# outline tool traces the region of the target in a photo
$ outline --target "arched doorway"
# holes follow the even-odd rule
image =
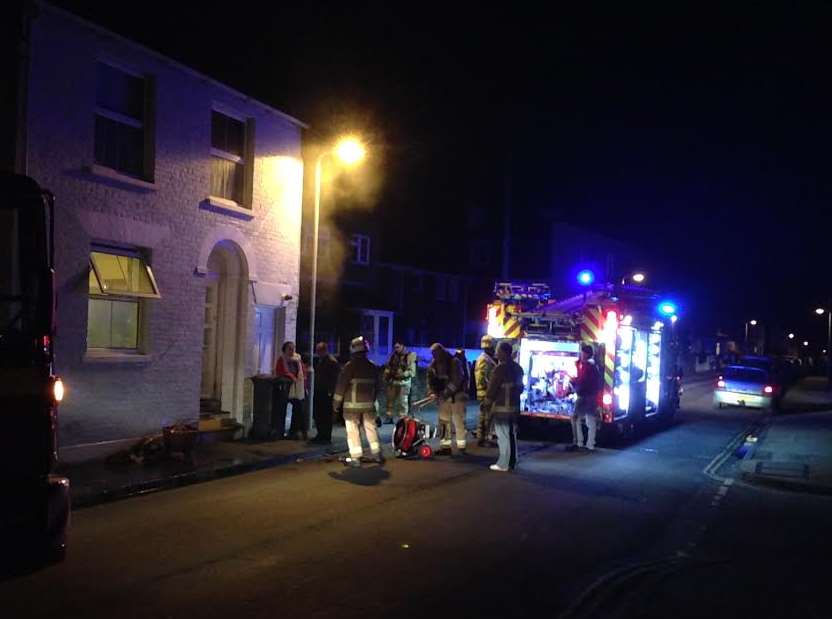
[[[248,302],[248,272],[246,260],[238,245],[232,241],[224,240],[216,244],[209,255],[205,277],[206,283],[204,300],[202,366],[200,398],[200,409],[202,413],[225,414],[238,419],[242,416],[244,349],[246,333]]]

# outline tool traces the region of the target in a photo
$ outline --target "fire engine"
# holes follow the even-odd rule
[[[570,384],[577,375],[577,363],[582,345],[589,344],[593,349],[595,362],[603,378],[601,408],[602,430],[625,434],[652,418],[671,419],[679,404],[679,390],[669,324],[675,313],[673,303],[661,302],[657,293],[641,286],[608,284],[589,286],[583,294],[560,300],[552,300],[548,285],[535,283],[498,282],[495,286],[495,301],[487,306],[488,332],[494,338],[513,341],[517,360],[524,372],[524,388],[521,398],[520,434],[527,435],[552,423],[572,419],[576,398]]]

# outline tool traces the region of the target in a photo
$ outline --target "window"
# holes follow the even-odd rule
[[[443,275],[436,275],[435,280],[436,301],[445,301],[447,293],[447,277]]]
[[[351,239],[352,255],[352,264],[369,265],[370,261],[370,237],[363,235],[353,235]]]
[[[127,175],[152,181],[152,151],[149,97],[151,86],[149,78],[130,74],[100,61],[97,66],[97,83],[96,94],[94,156],[96,163]]]
[[[251,148],[253,140],[251,124],[214,110],[212,114],[211,129],[211,196],[222,198],[250,207],[249,190],[249,179],[252,159]]]
[[[160,298],[151,268],[140,255],[130,252],[112,253],[116,250],[93,250],[90,255],[87,348],[92,349],[103,349],[138,350],[141,344],[140,325],[143,298]]]
[[[361,310],[360,323],[360,334],[371,344],[370,355],[379,358],[386,357],[391,353],[393,342],[393,320],[394,316],[393,312],[378,310],[372,310],[367,309]]]

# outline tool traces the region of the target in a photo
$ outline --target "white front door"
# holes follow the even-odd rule
[[[378,310],[361,310],[361,316],[360,331],[362,336],[371,343],[370,357],[374,362],[383,363],[391,353],[393,342],[393,312]]]
[[[255,330],[254,347],[255,371],[259,374],[272,374],[274,370],[275,356],[275,307],[258,305],[255,308]]]
[[[219,325],[218,320],[218,312],[219,282],[216,280],[208,282],[205,295],[203,337],[202,364],[201,399],[218,399],[217,378],[217,354],[218,332]]]

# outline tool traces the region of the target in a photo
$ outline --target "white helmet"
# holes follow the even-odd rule
[[[369,344],[363,336],[358,336],[351,341],[350,346],[350,353],[369,352]]]
[[[495,340],[491,335],[485,334],[481,339],[480,345],[481,349],[490,349],[495,347]]]

